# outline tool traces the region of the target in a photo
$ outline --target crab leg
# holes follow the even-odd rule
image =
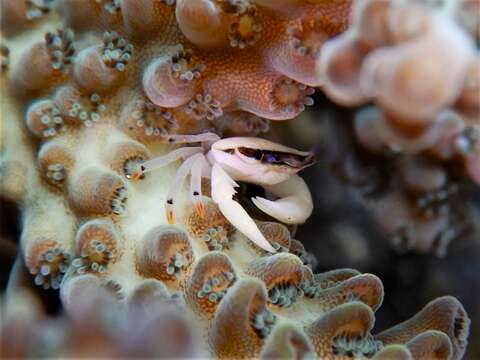
[[[303,179],[297,175],[292,175],[290,178],[276,185],[263,185],[264,189],[281,198],[273,201],[260,197],[256,197],[252,198],[253,203],[261,210],[278,220],[284,223],[291,224],[296,224],[303,223],[310,215],[313,209],[313,205],[311,195],[309,190]]]
[[[225,171],[218,163],[214,163],[212,170],[212,175],[211,179],[212,185],[212,198],[215,203],[217,203],[223,215],[228,219],[230,223],[251,240],[259,246],[267,251],[274,253],[276,251],[262,234],[253,220],[243,208],[241,205],[232,199],[233,196],[236,192],[234,188],[239,186]]]
[[[147,161],[141,164],[138,169],[133,172],[131,176],[131,179],[135,180],[139,179],[142,174],[149,172],[158,168],[166,166],[171,163],[175,161],[183,158],[187,158],[197,153],[203,152],[203,149],[200,147],[184,147],[172,151],[165,155]]]
[[[167,221],[169,224],[173,224],[175,222],[174,211],[174,202],[176,197],[178,193],[182,188],[186,178],[191,171],[193,164],[204,154],[196,154],[183,162],[178,169],[168,191],[165,205]]]
[[[217,134],[209,132],[206,132],[208,133],[204,133],[195,135],[172,135],[168,137],[168,142],[172,144],[191,143],[199,142],[204,143],[209,147],[213,143],[219,140],[220,140],[220,138]]]
[[[194,205],[197,213],[201,218],[204,218],[205,212],[204,206],[201,200],[202,193],[201,186],[201,181],[202,177],[210,177],[210,166],[204,155],[201,155],[193,164],[191,169],[190,186],[190,192],[192,199]],[[197,157],[197,155],[194,156]],[[209,176],[203,176],[208,175]]]

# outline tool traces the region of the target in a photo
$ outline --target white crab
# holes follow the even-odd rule
[[[201,200],[201,177],[211,178],[211,198],[219,207],[224,216],[241,232],[260,247],[271,252],[276,251],[262,234],[254,221],[237,201],[232,198],[236,192],[234,188],[239,186],[234,180],[256,184],[261,186],[268,192],[280,198],[274,201],[259,197],[252,198],[253,203],[261,210],[283,223],[294,224],[303,223],[311,214],[313,207],[310,191],[304,181],[295,173],[312,164],[314,160],[312,153],[299,151],[261,138],[239,137],[221,139],[214,133],[206,133],[198,135],[173,135],[168,138],[168,142],[172,144],[201,142],[202,147],[182,147],[172,151],[166,155],[144,162],[132,174],[132,179],[138,179],[142,174],[167,165],[179,159],[186,159],[178,169],[169,189],[166,202],[167,222],[174,223],[174,201],[186,178],[190,174],[190,193],[197,212],[200,216],[204,216],[204,208]]]

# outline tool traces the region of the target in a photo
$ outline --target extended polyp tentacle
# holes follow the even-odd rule
[[[173,209],[176,196],[181,189],[184,183],[186,178],[191,171],[193,164],[199,161],[200,158],[203,157],[203,154],[199,153],[190,157],[184,161],[177,171],[174,179],[171,184],[167,195],[167,199],[165,205],[167,220],[169,224],[173,224],[175,220]]]
[[[131,179],[135,180],[139,179],[142,174],[149,172],[158,168],[166,166],[175,161],[183,158],[187,158],[197,153],[203,152],[203,149],[200,147],[183,147],[170,152],[166,155],[152,159],[141,164],[138,169],[134,171],[130,177]]]
[[[202,192],[201,187],[201,183],[202,177],[208,174],[209,178],[211,169],[210,165],[207,160],[203,154],[198,154],[201,156],[194,155],[198,160],[193,163],[191,171],[190,186],[190,192],[194,206],[198,215],[203,219],[205,215],[205,211],[203,203],[201,200]]]
[[[222,213],[230,222],[234,226],[242,233],[259,246],[269,252],[275,253],[276,251],[260,231],[255,223],[242,206],[231,198],[236,192],[234,188],[238,186],[238,185],[225,171],[218,163],[214,163],[212,170],[211,186],[212,190],[212,198],[215,203],[217,203]]]
[[[252,198],[253,203],[261,210],[282,222],[290,224],[294,224],[303,223],[310,215],[313,209],[313,204],[310,192],[306,184],[302,178],[297,175],[292,175],[290,178],[276,185],[262,185],[265,189],[275,195],[280,197],[280,199],[273,201],[260,197],[256,197]]]

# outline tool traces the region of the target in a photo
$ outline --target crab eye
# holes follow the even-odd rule
[[[264,161],[268,163],[273,163],[278,162],[278,161],[277,157],[273,154],[266,154],[264,158]]]

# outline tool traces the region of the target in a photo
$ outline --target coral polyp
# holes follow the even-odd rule
[[[83,274],[87,272],[104,273],[110,263],[114,263],[118,259],[121,252],[119,236],[113,225],[106,221],[97,221],[93,220],[81,226],[76,235],[76,258],[72,260],[72,266],[78,274]]]
[[[370,48],[336,65],[337,44],[353,36],[360,14],[351,20],[352,0],[2,0],[1,94],[2,98],[1,192],[23,210],[20,250],[9,282],[1,328],[2,353],[9,357],[41,356],[60,357],[296,358],[311,357],[332,359],[351,358],[460,359],[466,350],[470,319],[460,302],[451,296],[434,300],[410,320],[382,332],[372,331],[385,292],[378,276],[346,268],[317,274],[315,259],[297,238],[296,227],[311,216],[314,201],[306,182],[297,173],[315,163],[315,152],[301,150],[256,136],[267,132],[274,121],[292,119],[314,103],[314,87],[322,86],[329,95],[341,92],[332,89],[337,69],[342,79],[362,77],[346,65],[360,65]],[[458,33],[443,28],[415,5],[413,14],[425,22],[436,42],[446,34],[445,44],[456,46],[460,59],[441,49],[434,54],[447,55],[442,65],[451,65],[456,76],[440,80],[416,92],[432,106],[425,110],[410,106],[417,99],[406,96],[400,111],[392,98],[414,90],[408,86],[392,89],[382,76],[362,80],[386,91],[356,95],[356,99],[373,99],[390,111],[368,120],[385,123],[389,114],[405,126],[404,112],[421,111],[421,116],[455,104],[469,112],[476,112],[475,85],[465,81],[464,74],[476,64],[463,58],[470,54],[469,43]],[[432,232],[445,230],[450,202],[459,197],[457,182],[435,166],[406,164],[399,167],[401,186],[407,189],[404,208],[416,206],[415,219],[406,209],[392,230],[427,232],[408,227],[408,221],[437,221]],[[477,134],[464,128],[453,138],[454,154],[461,152],[468,174],[477,176]],[[41,310],[32,284],[49,291],[47,296],[58,296],[65,316],[54,322]],[[372,136],[383,152],[389,134],[377,126],[374,133],[359,130],[367,144]],[[411,12],[400,13],[392,47],[416,37],[417,33],[405,33],[399,24]],[[398,71],[409,79],[429,67],[421,61]],[[384,75],[382,64],[374,63],[369,74]],[[416,177],[426,172],[429,181],[418,187]],[[421,125],[437,123],[433,117]]]
[[[46,138],[54,136],[65,129],[63,119],[58,108],[51,100],[47,99],[48,100],[40,100],[31,104],[26,115],[26,124],[30,131],[37,136]]]
[[[31,274],[35,276],[34,281],[36,285],[41,286],[45,289],[53,288],[54,289],[59,289],[61,281],[70,264],[71,256],[66,250],[62,249],[59,245],[52,241],[46,240],[38,240],[28,251],[26,260],[26,264]]]
[[[232,226],[220,211],[217,205],[210,201],[206,201],[204,207],[204,213],[202,217],[193,209],[189,212],[187,212],[186,226],[190,235],[194,238],[202,239],[209,250],[219,250],[228,249],[231,245],[233,230]]]
[[[305,107],[313,104],[313,99],[308,96],[314,94],[314,89],[310,88],[303,84],[297,83],[289,79],[282,78],[277,80],[274,86],[274,90],[272,92],[272,106],[277,107],[283,112],[290,113],[295,113],[303,111]]]

